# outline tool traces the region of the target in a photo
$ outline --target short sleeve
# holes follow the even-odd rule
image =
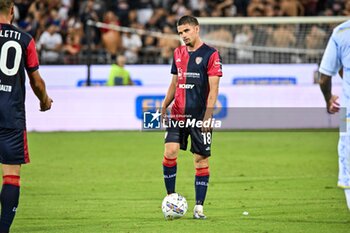
[[[27,47],[26,52],[26,68],[28,72],[32,72],[38,69],[39,67],[39,63],[37,54],[36,49],[35,43],[33,37]]]
[[[174,54],[173,58],[171,70],[171,74],[177,75],[178,73],[175,61],[175,56]]]
[[[220,56],[218,52],[219,51],[215,51],[210,57],[208,64],[207,71],[208,76],[217,76],[221,77],[223,75],[222,72],[222,61]]]
[[[333,34],[329,40],[326,48],[322,58],[319,70],[322,73],[329,76],[334,76],[338,72],[341,67],[340,55],[339,50],[338,44],[336,42],[334,38],[334,32]]]

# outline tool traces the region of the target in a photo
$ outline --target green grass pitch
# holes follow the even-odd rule
[[[208,219],[203,221],[191,219],[194,202],[194,172],[191,152],[181,150],[178,160],[177,191],[186,197],[189,203],[189,209],[184,218],[173,221],[165,221],[161,212],[161,203],[165,193],[162,175],[163,140],[164,132],[87,132],[65,133],[28,133],[31,163],[22,168],[22,185],[19,209],[12,228],[12,233],[77,233],[161,232],[187,232],[288,233],[310,232],[321,233],[337,233],[350,232],[350,213],[347,209],[343,191],[336,188],[337,176],[337,132],[309,131],[311,132],[215,132],[213,138],[212,156],[210,160],[211,178],[205,208]],[[244,211],[250,212],[248,216],[242,215]]]

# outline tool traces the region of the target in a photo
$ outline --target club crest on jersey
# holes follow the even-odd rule
[[[202,57],[197,57],[196,56],[195,61],[197,65],[201,63],[203,59]]]

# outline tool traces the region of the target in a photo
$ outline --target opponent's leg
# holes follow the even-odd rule
[[[1,206],[0,229],[0,233],[8,233],[15,216],[19,201],[20,189],[20,171],[21,165],[10,165],[2,164],[3,179],[3,183],[0,198]]]
[[[338,187],[344,188],[345,195],[348,209],[350,210],[350,136],[345,135],[341,135],[339,139],[338,147],[339,163]]]
[[[196,204],[194,208],[194,213],[193,217],[197,219],[205,219],[206,217],[204,214],[203,210],[203,206],[205,199],[207,191],[207,189],[209,181],[209,157],[207,156],[203,156],[198,154],[194,154],[194,163],[196,171],[195,178],[195,188],[196,200]]]
[[[169,142],[170,143],[165,143],[165,149],[163,161],[163,170],[165,186],[166,186],[167,194],[175,193],[176,171],[177,173],[177,162],[176,162],[180,146],[179,143]]]

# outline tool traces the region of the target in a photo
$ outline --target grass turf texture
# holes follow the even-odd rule
[[[259,232],[263,233],[282,232],[286,233],[309,232],[349,232],[350,214],[346,207],[343,191],[336,188],[337,176],[337,155],[336,151],[338,132],[214,132],[212,155],[210,162],[211,178],[205,208],[208,219],[203,221],[191,219],[194,202],[194,173],[192,157],[189,151],[180,153],[178,161],[177,191],[186,197],[189,203],[189,209],[184,218],[173,221],[165,221],[161,212],[161,203],[165,193],[162,175],[163,138],[165,133],[157,132],[99,132],[77,133],[29,133],[29,147],[31,155],[31,164],[22,168],[22,188],[19,208],[11,233],[49,232],[54,233],[77,233],[154,232]],[[243,211],[248,211],[250,215],[243,215]]]

